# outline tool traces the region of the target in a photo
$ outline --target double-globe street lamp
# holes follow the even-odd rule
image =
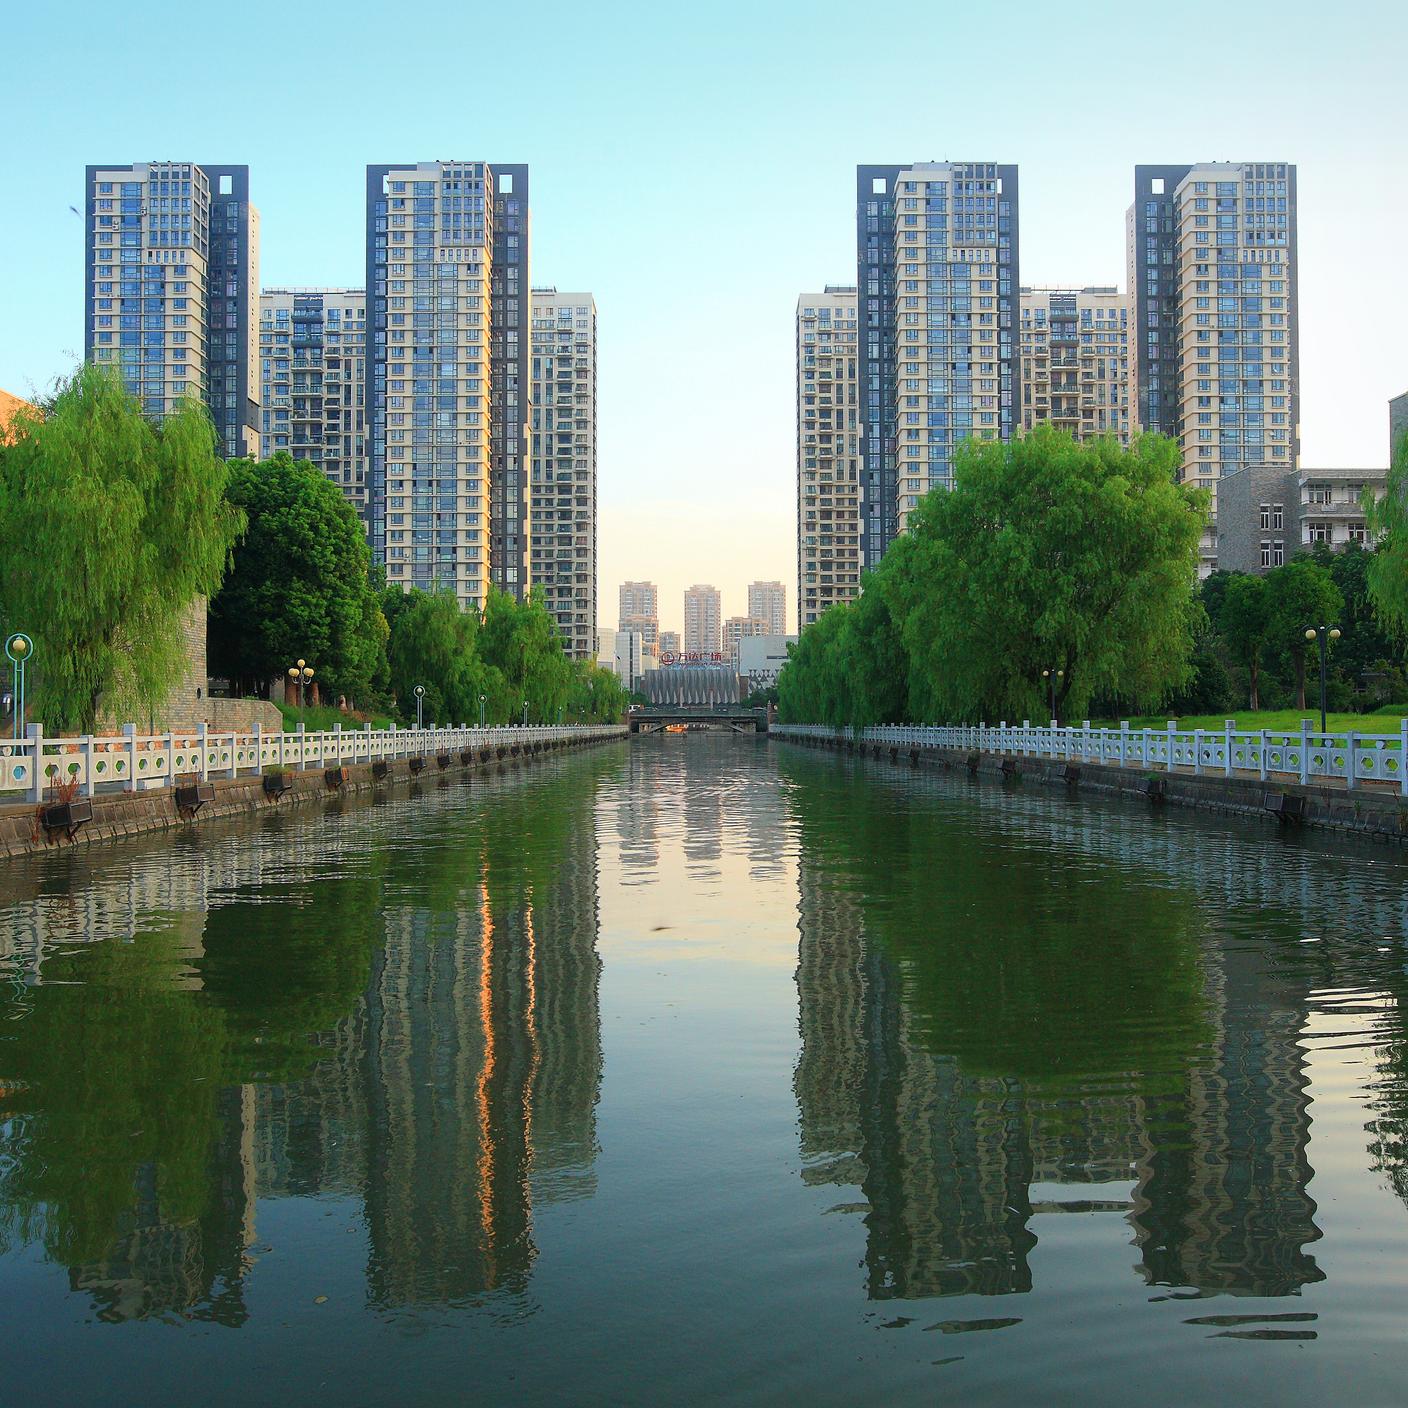
[[[1307,627],[1304,633],[1306,641],[1318,641],[1319,647],[1320,681],[1320,718],[1322,735],[1327,731],[1327,653],[1328,643],[1339,639],[1342,633],[1338,628],[1323,626]]]
[[[1051,718],[1051,724],[1053,728],[1057,726],[1056,707],[1056,698],[1057,682],[1064,677],[1064,669],[1055,670],[1043,669],[1042,674],[1043,679],[1048,681],[1048,693]]]
[[[289,678],[296,683],[298,691],[298,707],[301,723],[303,719],[305,703],[305,690],[312,680],[315,672],[313,667],[307,664],[305,660],[300,658],[293,667],[289,667],[288,674]]]

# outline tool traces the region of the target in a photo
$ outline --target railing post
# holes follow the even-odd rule
[[[1127,766],[1127,748],[1130,724],[1128,720],[1120,720],[1119,764],[1122,769]]]
[[[42,802],[45,783],[43,755],[44,734],[42,724],[32,723],[27,725],[26,730],[31,749],[30,800],[36,805]]]
[[[1309,780],[1309,720],[1302,718],[1300,732],[1300,761],[1299,780],[1302,785],[1307,785]]]
[[[254,774],[257,778],[263,775],[263,761],[262,757],[263,741],[263,735],[262,722],[257,721],[254,726]]]
[[[1091,728],[1091,721],[1087,719],[1083,721],[1082,729],[1081,750],[1082,761],[1089,763],[1092,745]]]
[[[1267,777],[1267,750],[1266,731],[1263,727],[1259,732],[1259,780],[1264,782]]]
[[[1235,720],[1228,718],[1225,722],[1225,731],[1224,776],[1230,778],[1233,773],[1233,738],[1235,727]]]
[[[300,721],[297,725],[298,767],[300,771],[304,769],[306,757],[306,728],[304,722]]]
[[[92,735],[84,734],[80,740],[80,754],[82,770],[82,775],[78,795],[91,798],[94,794],[93,751],[93,742]]]
[[[169,730],[166,736],[165,761],[165,786],[174,786],[176,766],[175,739],[174,731]]]
[[[1400,719],[1399,758],[1400,794],[1408,798],[1408,714]]]
[[[1203,729],[1194,729],[1194,776],[1200,776],[1202,771],[1201,762],[1201,752],[1203,737]]]
[[[1355,770],[1356,766],[1356,732],[1351,730],[1346,733],[1346,747],[1347,751],[1346,766],[1346,789],[1353,790],[1356,786]]]
[[[1167,745],[1168,749],[1166,763],[1166,772],[1173,772],[1175,764],[1175,746],[1176,720],[1168,720],[1167,725]]]
[[[198,742],[200,761],[197,771],[198,779],[203,782],[208,780],[208,724],[203,719],[198,725]],[[171,780],[171,786],[176,785],[174,776]]]
[[[136,728],[135,724],[130,722],[122,726],[122,732],[126,742],[127,769],[126,788],[134,793],[137,789],[137,765]]]

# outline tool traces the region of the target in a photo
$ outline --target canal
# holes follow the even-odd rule
[[[1400,1401],[1408,1374],[1408,1046],[1405,864],[1399,852],[1205,815],[859,762],[750,738],[694,735],[638,739],[471,781],[240,819],[0,866],[0,1402],[57,1404],[268,1404],[1056,1403]]]

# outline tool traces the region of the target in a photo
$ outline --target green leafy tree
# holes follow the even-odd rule
[[[453,592],[426,593],[413,588],[395,608],[389,653],[390,685],[403,717],[414,718],[416,711],[414,689],[418,685],[424,689],[424,716],[427,723],[476,723],[479,716],[478,696],[491,682],[477,651],[479,628],[477,614],[462,611]]]
[[[1217,626],[1233,657],[1249,671],[1249,708],[1260,709],[1260,676],[1263,659],[1272,631],[1273,601],[1265,578],[1240,573],[1231,576],[1223,592]]]
[[[1377,544],[1368,574],[1368,591],[1381,619],[1400,639],[1408,635],[1408,434],[1404,434],[1394,447],[1384,495],[1377,499],[1372,490],[1366,489],[1362,500],[1368,531]]]
[[[292,661],[304,657],[315,667],[322,692],[357,702],[368,703],[385,674],[385,656],[389,633],[373,578],[369,551],[358,515],[338,488],[314,466],[280,452],[267,461],[236,460],[230,463],[229,499],[248,516],[248,528],[234,555],[230,574],[211,604],[209,650],[213,670],[239,682],[250,693],[267,680],[283,677]]]
[[[1268,638],[1284,650],[1293,667],[1297,708],[1306,708],[1305,689],[1306,659],[1309,644],[1304,633],[1307,628],[1337,624],[1344,607],[1344,598],[1326,569],[1308,560],[1298,559],[1273,570],[1264,578],[1270,603]]]
[[[528,702],[528,722],[555,722],[567,703],[572,672],[555,622],[536,590],[526,602],[492,589],[486,601],[479,647],[483,659],[499,673],[496,687],[491,691],[496,719],[518,722],[523,716],[523,703]]]
[[[1043,429],[1011,443],[968,441],[959,449],[953,490],[931,492],[912,513],[906,550],[876,573],[911,660],[910,716],[953,720],[1039,716],[1046,706],[1042,670],[1060,669],[1057,715],[1078,715],[1094,694],[1152,706],[1189,677],[1189,658],[1203,612],[1193,593],[1198,543],[1207,512],[1207,496],[1174,483],[1178,446],[1162,436],[1143,435],[1127,450],[1110,438],[1078,443],[1061,431]]]
[[[184,609],[218,588],[244,515],[226,499],[227,469],[215,452],[216,439],[208,414],[196,400],[186,400],[160,427],[146,419],[115,373],[87,364],[61,385],[38,416],[22,419],[0,447],[0,623],[6,631],[23,628],[36,640],[34,710],[51,731],[91,732],[101,709],[147,711],[161,706],[181,668],[184,647],[177,623]]]

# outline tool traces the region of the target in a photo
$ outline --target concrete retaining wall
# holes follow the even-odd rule
[[[1014,785],[1033,785],[1092,790],[1133,800],[1142,805],[1175,805],[1241,816],[1273,825],[1295,824],[1329,829],[1399,844],[1408,843],[1408,803],[1392,791],[1294,784],[1246,778],[1124,768],[1104,764],[1074,763],[938,748],[913,748],[854,742],[845,738],[801,738],[770,734],[781,742],[830,750],[891,762],[900,766],[955,770]],[[1152,780],[1156,795],[1150,796],[1146,787]],[[1300,814],[1283,819],[1282,811]]]
[[[280,797],[271,797],[264,790],[264,776],[213,779],[214,799],[204,804],[193,817],[178,814],[173,789],[101,794],[92,798],[93,820],[82,827],[71,843],[61,833],[47,837],[32,804],[0,805],[0,856],[20,856],[70,844],[81,845],[167,828],[199,826],[205,819],[276,807],[285,808],[322,799],[333,793],[348,794],[486,771],[492,768],[531,762],[545,754],[621,740],[628,736],[625,728],[554,742],[497,745],[471,750],[471,762],[463,763],[458,752],[451,754],[448,767],[441,769],[434,753],[425,755],[423,771],[413,775],[408,758],[387,762],[383,779],[372,775],[377,764],[360,764],[344,767],[344,780],[331,782],[322,767],[283,772],[291,787]]]

